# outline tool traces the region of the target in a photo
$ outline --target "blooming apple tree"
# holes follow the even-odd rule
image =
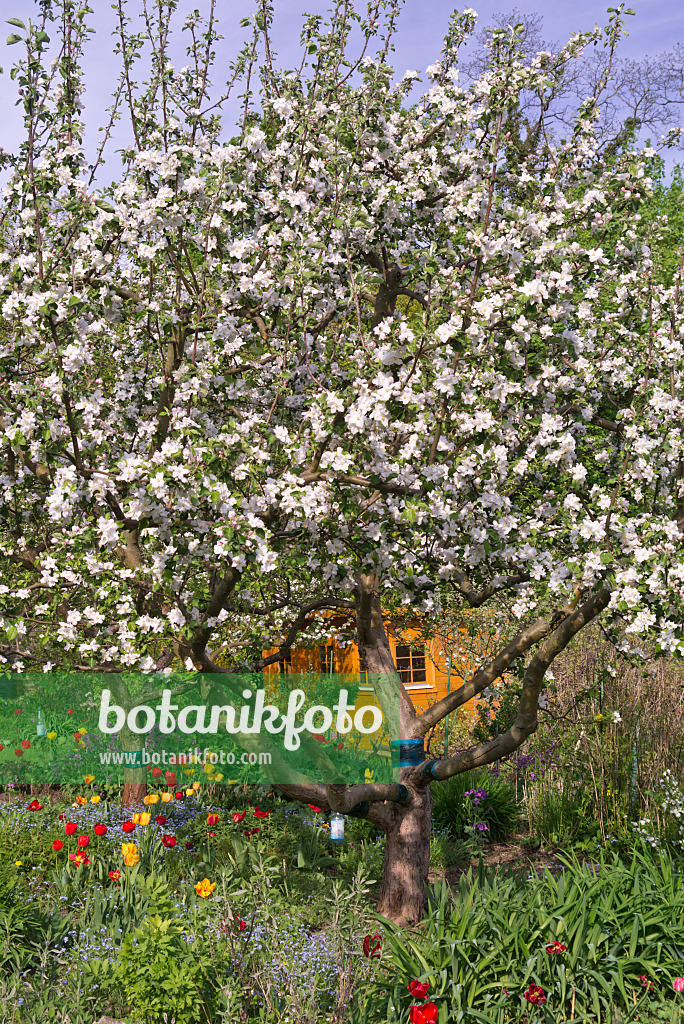
[[[178,664],[208,673],[267,666],[321,630],[320,611],[352,616],[371,679],[381,695],[400,686],[382,620],[387,608],[400,605],[436,618],[447,594],[474,609],[496,600],[515,616],[518,630],[455,691],[419,715],[401,688],[402,785],[289,788],[291,796],[333,809],[364,814],[388,834],[381,910],[397,919],[419,916],[428,866],[431,784],[515,750],[534,730],[545,671],[576,634],[598,617],[617,634],[648,634],[668,653],[679,648],[683,577],[682,306],[679,271],[664,283],[658,269],[658,222],[642,229],[638,212],[651,187],[643,153],[598,156],[595,135],[605,77],[578,112],[572,138],[555,144],[539,123],[530,146],[508,149],[508,125],[525,93],[544,97],[589,43],[614,47],[622,26],[618,10],[606,30],[574,36],[559,53],[524,57],[514,28],[495,33],[487,68],[477,82],[459,82],[458,55],[476,20],[471,10],[453,17],[437,63],[394,82],[387,55],[399,5],[371,0],[364,19],[342,6],[326,27],[313,15],[304,21],[300,71],[279,71],[270,41],[271,6],[262,0],[224,93],[215,99],[209,76],[217,33],[214,7],[184,21],[191,63],[178,71],[167,56],[176,3],[158,0],[159,30],[148,20],[152,73],[143,89],[132,78],[146,42],[120,12],[121,77],[112,115],[127,107],[131,131],[111,186],[98,190],[84,156],[80,64],[88,11],[67,0],[43,0],[39,25],[15,24],[23,54],[13,72],[26,113],[26,137],[4,192],[0,238],[0,428],[4,455],[0,474],[1,660],[15,671],[37,667],[159,672]],[[420,742],[434,725],[514,667],[524,674],[518,717],[505,733],[452,758],[428,760]],[[226,134],[219,113],[242,83],[239,123]],[[223,670],[211,653],[224,645],[234,660]],[[347,40],[353,27],[362,39],[356,56]]]

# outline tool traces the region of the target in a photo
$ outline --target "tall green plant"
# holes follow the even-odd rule
[[[575,858],[566,858],[563,872],[522,880],[514,874],[480,868],[462,876],[454,893],[442,882],[431,891],[428,911],[421,929],[409,934],[384,921],[386,932],[382,968],[357,1008],[354,1021],[407,1021],[409,1001],[405,986],[412,978],[430,983],[430,997],[440,1008],[440,1023],[455,1020],[510,1020],[532,1009],[523,996],[532,983],[541,987],[545,996],[544,1013],[547,1020],[601,1021],[612,1018],[616,1009],[628,1015],[647,990],[648,1000],[658,1004],[673,997],[672,982],[684,963],[684,891],[681,874],[682,863],[664,855],[656,859],[645,852],[636,852],[627,866],[615,856],[602,856],[596,864],[582,864]]]

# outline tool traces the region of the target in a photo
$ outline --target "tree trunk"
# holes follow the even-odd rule
[[[122,801],[122,807],[129,808],[141,803],[147,792],[146,772],[141,763],[134,767],[124,766],[124,783]],[[120,733],[121,739],[121,745],[124,752],[136,752],[141,762],[144,745],[143,736],[131,732],[126,724]]]
[[[419,921],[424,909],[429,868],[431,823],[432,817],[432,796],[430,788],[419,790],[411,789],[411,802],[407,807],[397,806],[395,822],[387,831],[383,875],[377,912],[398,924]]]
[[[122,807],[127,808],[133,807],[141,803],[147,792],[147,785],[145,782],[141,783],[131,782],[125,782],[123,788]]]

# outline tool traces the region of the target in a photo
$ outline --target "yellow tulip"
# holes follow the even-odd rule
[[[93,804],[97,804],[101,801],[99,800],[101,799],[99,795],[95,794],[90,799]]]
[[[194,774],[195,769],[193,768],[185,768],[184,771],[186,775],[190,775]]]
[[[195,781],[194,783],[193,781],[192,787],[194,790],[198,790],[201,788],[201,784],[199,781]]]
[[[194,795],[194,790],[192,787],[185,790],[185,795],[189,797]]]
[[[87,785],[88,784],[92,783],[95,779],[94,775],[89,774],[84,777],[84,780]]]
[[[86,727],[82,727],[77,731],[82,735],[83,735],[87,734],[87,730],[88,731]]]
[[[215,782],[221,782],[224,778],[223,774],[219,773],[216,773],[213,777]]]
[[[16,867],[21,866],[22,866],[23,862],[20,860],[18,860],[14,862]]]
[[[153,805],[159,802],[159,796],[156,794],[147,794],[143,799],[143,803],[146,805]]]
[[[151,817],[150,812],[144,812],[140,814],[139,821],[140,826],[146,826],[150,823]]]
[[[195,890],[200,897],[205,898],[209,897],[213,892],[216,887],[216,883],[211,883],[207,877],[194,886]]]
[[[171,793],[165,792],[161,795],[161,801],[164,803],[168,803],[172,801],[173,797]]]
[[[47,738],[51,740],[53,740],[57,738],[57,733],[53,731],[48,733],[47,734]]]
[[[87,799],[85,797],[81,796],[76,796],[76,801],[78,805],[84,805],[87,803]]]
[[[204,766],[204,771],[207,775],[211,775],[215,770],[215,766],[211,763],[206,763]]]
[[[140,813],[136,813],[131,816],[131,820],[134,825],[136,825],[140,824],[140,817],[141,817]]]
[[[122,843],[122,852],[125,866],[135,866],[139,861],[139,855],[137,846],[133,843]]]

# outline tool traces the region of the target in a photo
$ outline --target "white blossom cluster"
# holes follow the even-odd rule
[[[660,780],[660,785],[663,791],[662,811],[676,819],[677,824],[678,844],[684,848],[684,791],[670,769],[665,769]]]
[[[0,594],[1,657],[17,664],[111,665],[152,671],[162,643],[174,641],[186,655],[222,641],[245,649],[284,636],[304,600],[350,604],[359,572],[379,575],[384,601],[436,614],[446,587],[492,588],[523,623],[545,608],[610,587],[607,618],[635,634],[651,633],[670,652],[680,644],[684,571],[677,508],[683,496],[684,314],[673,288],[654,283],[648,231],[636,218],[651,186],[639,154],[604,161],[597,153],[592,105],[580,111],[573,139],[558,145],[542,140],[528,156],[507,159],[496,128],[521,91],[544,91],[595,34],[575,37],[558,55],[493,65],[471,89],[459,85],[454,55],[474,22],[468,11],[450,36],[449,60],[428,70],[434,82],[423,103],[404,102],[412,77],[394,86],[381,62],[365,62],[361,83],[329,88],[334,46],[318,85],[264,79],[261,110],[227,143],[214,119],[193,114],[201,103],[192,73],[169,71],[164,112],[151,108],[112,188],[91,196],[81,142],[57,95],[45,100],[45,130],[4,190],[5,225],[0,236],[0,304],[2,317],[0,435],[11,456],[0,472],[0,552],[8,568]],[[372,317],[396,264],[395,293],[374,327]],[[303,627],[318,636],[314,615]]]

